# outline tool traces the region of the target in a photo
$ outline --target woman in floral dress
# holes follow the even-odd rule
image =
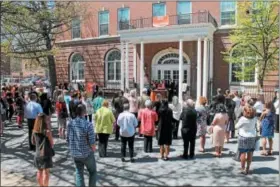
[[[197,136],[201,137],[200,138],[200,152],[204,152],[204,148],[206,139],[207,128],[207,124],[208,110],[206,106],[207,100],[207,98],[205,97],[200,97],[199,100],[199,106],[196,107],[197,115],[198,113],[197,124]]]

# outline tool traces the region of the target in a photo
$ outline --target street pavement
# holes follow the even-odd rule
[[[108,158],[100,158],[96,152],[96,157],[98,176],[98,186],[159,186],[166,185],[175,186],[190,185],[195,186],[199,185],[208,186],[275,186],[279,184],[279,134],[276,134],[274,139],[273,156],[260,156],[260,151],[255,152],[251,167],[253,174],[245,176],[239,173],[240,163],[232,160],[233,154],[237,148],[237,139],[231,139],[230,143],[225,144],[222,158],[217,158],[213,157],[213,149],[211,145],[211,138],[207,136],[206,149],[206,153],[199,153],[199,140],[196,141],[196,155],[194,160],[184,160],[178,157],[183,152],[183,142],[181,138],[172,142],[170,157],[170,161],[162,161],[159,157],[159,147],[155,138],[153,142],[154,153],[143,153],[143,138],[136,138],[135,143],[135,154],[136,162],[132,163],[128,162],[122,163],[120,157],[120,142],[116,142],[113,134],[110,138],[108,148]],[[36,183],[36,170],[33,165],[33,152],[28,151],[28,141],[26,138],[28,134],[26,123],[23,129],[18,129],[14,123],[5,127],[4,135],[1,139],[1,186],[15,186],[16,183],[20,186],[29,186]],[[53,132],[55,139],[55,148],[54,166],[51,170],[50,186],[75,186],[75,169],[73,161],[67,149],[66,141],[57,139],[57,127],[56,118],[52,117]],[[86,170],[86,183],[87,184],[88,178],[88,174]]]

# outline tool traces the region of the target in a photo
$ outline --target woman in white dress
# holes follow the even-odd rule
[[[172,103],[168,105],[171,109],[173,113],[173,139],[177,139],[178,137],[179,122],[181,113],[182,111],[182,105],[180,104],[177,96],[173,96],[172,101]]]

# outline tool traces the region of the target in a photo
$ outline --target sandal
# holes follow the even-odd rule
[[[199,152],[204,153],[206,151],[203,149],[199,149]]]
[[[266,154],[266,156],[271,156],[272,154],[271,150],[270,152],[269,150]]]
[[[244,169],[241,171],[241,174],[246,175],[248,174],[248,171]]]
[[[267,156],[267,152],[263,151],[260,153],[260,155]]]

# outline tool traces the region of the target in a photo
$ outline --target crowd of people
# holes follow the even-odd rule
[[[265,103],[263,95],[259,95],[256,102],[247,94],[241,95],[237,92],[231,93],[227,90],[224,94],[219,88],[217,94],[209,101],[204,97],[200,97],[198,102],[186,97],[181,103],[176,95],[171,98],[163,98],[161,94],[149,95],[147,89],[143,89],[141,96],[137,96],[136,90],[118,92],[114,97],[111,102],[103,97],[103,92],[93,88],[93,93],[72,91],[64,85],[58,85],[52,93],[47,89],[33,87],[26,91],[16,87],[2,87],[1,108],[1,134],[2,136],[5,121],[12,121],[12,115],[16,115],[16,122],[19,128],[22,128],[23,120],[27,119],[28,131],[29,149],[35,152],[34,165],[38,170],[37,179],[40,186],[48,186],[49,178],[49,169],[53,167],[52,158],[55,154],[53,147],[55,143],[53,140],[51,118],[53,114],[57,114],[58,132],[58,138],[66,140],[76,168],[76,186],[84,186],[84,166],[86,166],[89,173],[89,186],[95,186],[97,173],[95,158],[96,142],[98,142],[98,153],[100,158],[108,156],[107,150],[109,137],[114,133],[116,141],[121,141],[121,161],[126,163],[126,148],[128,143],[130,162],[135,162],[134,155],[134,142],[136,135],[143,138],[143,149],[145,153],[153,153],[153,137],[155,137],[160,148],[160,158],[165,161],[170,160],[169,154],[173,139],[177,139],[180,121],[182,121],[181,134],[185,149],[180,157],[184,159],[193,159],[195,155],[195,146],[196,138],[199,137],[199,152],[205,152],[206,134],[212,135],[212,144],[215,149],[213,156],[220,158],[222,155],[224,144],[229,142],[231,138],[236,137],[236,128],[238,133],[238,144],[235,159],[241,162],[241,173],[247,175],[250,171],[253,153],[260,136],[262,140],[262,155],[267,156],[272,155],[274,131],[279,133],[279,94],[276,94],[274,100]]]

